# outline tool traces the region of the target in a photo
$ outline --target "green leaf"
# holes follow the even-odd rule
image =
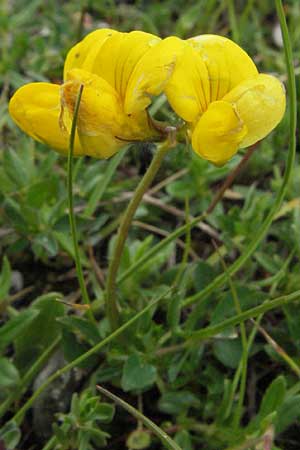
[[[191,436],[189,432],[188,431],[184,429],[178,432],[177,432],[174,439],[175,441],[179,446],[182,450],[193,450],[194,448],[192,442]]]
[[[14,365],[9,359],[4,357],[0,357],[0,387],[4,389],[9,388],[11,388],[17,385],[20,379],[19,373],[17,369]]]
[[[69,234],[58,231],[53,231],[53,235],[57,240],[64,251],[65,250],[75,261],[75,255],[73,243],[71,236]],[[81,252],[80,258],[83,265],[88,266],[89,264],[87,259],[83,253]]]
[[[213,347],[215,357],[225,366],[234,369],[238,367],[242,354],[242,345],[240,339],[219,339],[214,342]]]
[[[10,287],[11,283],[11,270],[9,261],[5,255],[3,258],[1,274],[0,275],[0,301],[6,298],[9,292]]]
[[[10,319],[0,330],[0,348],[4,348],[8,345],[12,343],[12,341],[22,334],[24,331],[32,322],[38,315],[38,311],[31,309],[26,310],[20,313],[16,316]]]
[[[28,174],[26,171],[22,160],[17,153],[13,149],[9,148],[3,154],[3,165],[7,174],[9,175],[11,179],[15,182],[18,187],[22,187],[27,184],[28,178]]]
[[[75,332],[78,330],[84,337],[88,342],[95,344],[99,342],[101,338],[100,334],[96,325],[87,319],[83,317],[73,316],[66,316],[57,320],[65,326],[69,330]]]
[[[136,430],[129,434],[126,442],[126,446],[131,450],[142,450],[148,448],[151,444],[151,438],[149,433],[143,430]]]
[[[31,185],[27,193],[27,203],[32,207],[36,208],[40,208],[44,203],[49,202],[54,198],[56,198],[57,192],[57,181],[54,177],[50,179],[46,179],[37,182]]]
[[[277,411],[283,403],[286,392],[286,381],[284,376],[280,375],[269,385],[265,393],[260,406],[259,413],[259,417],[261,420],[266,417],[270,414]]]
[[[162,395],[160,399],[158,404],[160,411],[169,414],[177,415],[186,412],[189,408],[194,407],[198,408],[200,406],[200,402],[196,396],[192,393],[188,391],[181,391],[179,392],[167,392]]]
[[[194,282],[196,291],[204,289],[209,283],[213,281],[217,274],[216,270],[210,265],[203,261],[199,261],[195,269],[194,274]]]
[[[109,423],[111,422],[113,418],[115,413],[115,409],[114,405],[106,403],[98,403],[98,401],[93,415],[93,419],[99,421],[103,423]]]
[[[70,332],[66,329],[62,329],[62,345],[65,359],[70,362],[74,360],[85,352],[90,349],[87,345],[79,342],[74,334]],[[90,369],[95,366],[95,364],[99,363],[99,359],[97,355],[92,355],[77,366],[83,369]]]
[[[4,211],[6,215],[10,221],[12,226],[18,231],[22,233],[28,234],[28,226],[21,212],[21,209],[19,204],[14,200],[10,198],[6,198],[3,204]]]
[[[56,256],[58,251],[58,245],[56,240],[52,234],[53,233],[42,233],[44,234],[39,234],[35,236],[32,245],[32,247],[36,249],[37,250],[41,247],[46,250],[49,256],[52,257]]]
[[[65,306],[56,300],[61,296],[57,293],[50,293],[36,299],[32,305],[31,310],[35,312],[36,316],[33,320],[24,330],[21,336],[15,339],[16,363],[19,369],[23,371],[31,365],[42,352],[45,348],[49,346],[58,335],[60,331],[60,325],[56,319],[64,314]]]
[[[124,391],[141,390],[151,386],[155,382],[157,374],[156,368],[152,365],[145,363],[138,354],[134,354],[129,356],[124,366],[123,371],[121,383],[122,387]]]
[[[3,195],[7,194],[11,192],[14,192],[16,187],[14,183],[2,167],[0,167],[0,193],[4,194]]]
[[[196,195],[197,191],[197,186],[195,186],[195,183],[192,177],[190,175],[178,180],[173,182],[167,185],[166,190],[168,194],[176,199],[185,200],[186,197],[191,198]]]
[[[168,303],[167,318],[168,325],[170,329],[174,332],[178,327],[180,322],[181,312],[181,302],[182,296],[178,294],[174,293]]]
[[[276,429],[276,433],[281,433],[284,431],[297,420],[299,420],[300,416],[300,395],[296,395],[286,399],[280,407],[278,411],[277,418],[275,425]]]
[[[21,438],[21,434],[20,430],[15,422],[9,421],[1,428],[0,433],[0,444],[2,440],[3,442],[4,440],[5,450],[15,450]]]
[[[55,238],[56,238],[63,250],[65,250],[74,260],[75,258],[75,256],[73,242],[71,237],[69,234],[58,231],[53,231],[53,234]]]

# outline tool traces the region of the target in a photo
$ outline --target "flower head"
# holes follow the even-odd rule
[[[282,83],[273,76],[258,73],[256,66],[246,52],[229,39],[214,35],[202,35],[186,41],[185,48],[165,89],[169,102],[177,114],[188,123],[188,127],[193,149],[201,156],[217,165],[222,165],[234,155],[238,149],[251,145],[265,137],[281,120],[285,110],[285,92]]]
[[[30,83],[18,89],[10,101],[9,110],[11,115],[20,128],[36,140],[43,142],[63,153],[67,153],[72,119],[76,100],[80,85],[84,86],[79,111],[74,151],[75,155],[88,155],[101,158],[108,158],[128,142],[160,139],[159,135],[148,115],[147,108],[151,102],[151,97],[161,93],[172,73],[178,49],[182,47],[182,41],[174,36],[163,40],[151,34],[138,31],[122,33],[109,29],[100,29],[89,34],[69,51],[64,66],[64,82],[61,86],[49,83]]]

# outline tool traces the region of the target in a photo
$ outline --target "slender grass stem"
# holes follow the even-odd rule
[[[184,333],[185,341],[179,344],[168,347],[161,348],[155,353],[160,356],[189,348],[195,345],[199,346],[199,342],[205,341],[218,335],[227,329],[238,325],[247,320],[257,317],[259,317],[258,322],[260,319],[260,315],[272,310],[276,309],[296,301],[300,301],[300,289],[288,295],[285,295],[271,300],[267,300],[262,304],[256,307],[246,310],[215,325],[210,326],[194,332]],[[249,339],[248,344],[249,346]]]
[[[104,395],[109,398],[115,403],[123,408],[139,421],[141,421],[152,433],[158,437],[164,446],[166,448],[170,450],[182,450],[168,435],[168,434],[159,427],[147,417],[145,416],[139,411],[131,405],[109,391],[100,386],[97,386],[97,389]]]
[[[225,419],[230,416],[232,409],[232,407],[234,400],[235,393],[237,389],[241,375],[242,375],[243,365],[243,360],[241,359],[238,367],[236,371],[233,379],[231,392],[229,398],[228,403],[225,414]],[[249,355],[252,346],[256,335],[258,330],[258,326],[262,319],[264,314],[260,314],[262,315],[259,315],[251,332],[248,339],[247,346],[247,355]]]
[[[109,265],[106,292],[106,304],[107,314],[112,331],[118,327],[119,317],[116,295],[116,283],[117,275],[129,229],[136,211],[141,201],[144,194],[150,185],[161,165],[163,158],[171,146],[169,139],[159,145],[156,153],[151,163],[144,176],[141,180],[123,216],[118,232],[112,258]]]
[[[262,304],[258,306],[245,311],[235,316],[230,318],[223,321],[218,324],[211,326],[205,328],[191,333],[191,340],[201,341],[212,337],[222,332],[227,328],[235,326],[251,318],[256,317],[267,312],[272,310],[283,306],[295,301],[300,301],[300,289],[290,294],[282,296],[272,300],[267,301]]]
[[[241,322],[240,326],[240,330],[242,345],[241,371],[241,376],[239,397],[237,406],[235,410],[233,422],[233,429],[237,429],[239,425],[242,414],[244,399],[246,390],[246,386],[248,363],[248,344],[246,330],[244,322]],[[227,266],[220,252],[219,255],[224,271],[227,276],[235,307],[236,313],[241,315],[242,311],[238,295],[234,284],[232,279],[228,273]],[[215,248],[218,252],[218,246],[214,243]]]
[[[84,304],[91,305],[90,299],[87,291],[84,279],[80,256],[78,241],[78,235],[77,231],[75,215],[74,211],[73,192],[73,166],[74,146],[78,115],[79,111],[80,103],[84,86],[80,85],[76,100],[70,135],[68,158],[67,171],[68,176],[67,183],[68,196],[69,208],[69,218],[70,226],[74,249],[74,253],[77,275],[82,297]],[[91,321],[96,322],[91,308],[90,307],[87,311],[88,316]]]
[[[42,449],[43,450],[52,450],[54,447],[58,442],[56,436],[52,436],[50,440],[46,443]]]

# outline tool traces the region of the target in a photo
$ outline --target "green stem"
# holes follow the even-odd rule
[[[112,258],[109,265],[106,292],[106,304],[107,314],[112,331],[117,328],[119,320],[119,315],[116,297],[116,279],[129,229],[136,211],[141,201],[144,194],[150,185],[161,165],[163,159],[166,153],[170,148],[170,142],[169,139],[159,146],[151,163],[144,176],[140,182],[124,214],[118,232]]]
[[[237,429],[239,425],[242,414],[244,400],[246,389],[247,372],[248,360],[248,346],[246,330],[244,322],[240,323],[240,330],[242,345],[241,373],[240,391],[239,394],[238,403],[235,411],[233,423],[233,429]],[[224,271],[227,276],[235,307],[236,313],[241,315],[242,310],[235,286],[232,279],[228,273],[227,267],[225,261],[219,253],[221,262],[223,266]],[[218,248],[215,244],[215,247],[218,252]]]
[[[185,203],[185,218],[186,224],[188,227],[186,231],[186,235],[185,244],[184,250],[181,262],[177,273],[173,284],[174,287],[178,286],[182,280],[188,261],[188,257],[191,246],[191,235],[190,222],[189,207],[189,203],[188,198],[186,198]]]
[[[225,414],[225,420],[231,414],[233,402],[234,402],[235,393],[242,373],[243,367],[243,360],[241,360],[237,369],[235,373],[234,378],[232,383],[232,387]],[[261,315],[259,315],[251,332],[247,343],[247,355],[248,357],[250,351],[253,344],[254,339],[257,333],[259,323],[262,319],[263,315],[262,313]]]
[[[26,388],[30,383],[36,374],[45,363],[56,348],[59,343],[61,338],[59,336],[40,356],[26,373],[20,382],[15,391],[11,393],[11,394],[0,406],[0,418],[6,413],[12,403],[17,400],[20,395],[22,395]]]
[[[246,248],[242,255],[228,268],[228,272],[231,276],[239,270],[250,257],[256,249],[260,242],[263,240],[267,233],[276,213],[280,207],[285,196],[286,192],[291,176],[294,163],[296,148],[297,105],[297,97],[296,84],[293,64],[292,51],[288,31],[281,0],[275,0],[279,20],[282,32],[286,62],[288,77],[288,91],[290,99],[289,120],[289,147],[286,166],[282,184],[276,197],[273,206],[260,228],[256,231],[255,236]],[[226,282],[227,274],[221,274],[210,284],[206,288],[185,300],[184,305],[187,306],[204,299],[217,288],[221,286]]]
[[[58,442],[56,436],[52,436],[51,438],[45,445],[42,449],[43,450],[52,450],[54,447]]]
[[[139,411],[131,405],[126,402],[109,391],[100,386],[97,386],[97,389],[104,395],[113,400],[116,404],[120,406],[126,410],[134,417],[139,421],[143,422],[144,425],[155,435],[160,439],[162,443],[167,449],[172,450],[182,450],[168,435],[168,434],[159,427],[147,417],[145,416]]]
[[[150,303],[141,311],[138,313],[131,319],[89,350],[71,362],[54,373],[48,378],[45,381],[33,394],[14,416],[10,421],[16,421],[17,425],[21,423],[24,415],[34,402],[45,389],[55,380],[60,377],[65,373],[69,371],[75,367],[79,365],[92,355],[98,352],[109,343],[121,334],[141,317],[150,309],[160,302],[172,289],[168,289],[166,292]]]
[[[282,296],[272,300],[269,300],[258,306],[250,309],[239,314],[233,317],[227,319],[223,321],[218,324],[211,326],[205,328],[191,333],[191,341],[201,341],[212,337],[222,332],[227,328],[235,326],[251,318],[256,317],[269,311],[288,304],[292,302],[300,300],[300,289],[290,294]]]
[[[73,192],[73,166],[74,146],[77,123],[78,116],[80,103],[84,86],[80,85],[76,100],[70,135],[68,158],[67,169],[68,176],[67,183],[68,197],[69,207],[69,219],[73,243],[75,260],[77,275],[80,287],[82,297],[84,304],[90,305],[91,304],[86,287],[83,274],[78,243],[78,238],[75,215],[74,213]],[[91,308],[89,308],[87,313],[91,321],[96,322]]]

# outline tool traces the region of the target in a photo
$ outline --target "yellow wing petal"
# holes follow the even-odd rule
[[[202,115],[192,133],[192,147],[199,155],[217,165],[222,165],[236,153],[239,147],[241,142],[247,133],[247,127],[243,122],[234,108],[231,104],[224,101],[215,101],[210,104],[207,111]]]
[[[69,51],[66,58],[64,68],[64,81],[67,77],[67,72],[75,68],[81,68],[82,66],[90,55],[90,53],[98,52],[106,40],[114,34],[118,33],[117,31],[110,29],[100,29],[90,33],[81,41],[73,47]]]
[[[64,108],[63,120],[70,124],[72,118],[80,84],[84,85],[80,106],[77,125],[78,133],[81,142],[85,153],[91,156],[103,158],[109,157],[128,142],[148,140],[157,138],[158,134],[149,121],[148,116],[146,111],[141,111],[128,116],[124,114],[118,93],[113,89],[107,81],[96,75],[80,69],[74,69],[68,72],[68,80],[61,88],[62,104]]]
[[[256,66],[246,52],[239,46],[229,39],[221,36],[220,35],[201,35],[187,40],[197,51],[207,66],[210,82],[211,101],[220,100],[228,92],[241,82],[246,79],[255,77],[258,73]]]
[[[26,133],[38,141],[44,143],[65,154],[68,152],[69,142],[69,134],[66,130],[62,130],[59,124],[59,120],[61,108],[60,101],[60,86],[48,83],[30,83],[18,89],[11,99],[9,105],[9,113],[18,126]],[[74,154],[79,155],[83,154],[83,151],[76,135],[75,143]]]
[[[73,116],[76,100],[80,85],[84,85],[78,116],[77,127],[79,138],[85,154],[99,158],[105,158],[109,157],[125,144],[117,138],[120,132],[122,124],[122,112],[119,97],[115,90],[103,79],[95,75],[80,69],[74,69],[68,72],[68,79],[65,84],[61,86],[61,97],[64,110],[63,120]]]
[[[127,86],[124,105],[124,110],[126,114],[132,114],[136,112],[141,111],[147,108],[151,102],[151,96],[157,96],[162,92],[172,74],[179,56],[183,52],[184,43],[181,39],[174,37],[170,37],[160,41],[153,40],[149,44],[151,47],[139,61],[136,65],[131,75]]]
[[[246,147],[255,143],[263,138],[273,130],[281,120],[285,112],[286,102],[285,90],[283,84],[276,78],[270,75],[264,74],[260,74],[253,79],[247,80],[240,84],[226,95],[223,100],[231,103],[235,108],[243,122],[247,125],[248,130],[247,134],[241,143],[240,147]]]
[[[204,112],[210,102],[210,86],[207,68],[200,56],[190,45],[185,44],[184,51],[178,60],[172,75],[166,86],[165,91],[170,104],[176,113],[183,119],[188,122],[193,122],[199,118],[200,114]]]

